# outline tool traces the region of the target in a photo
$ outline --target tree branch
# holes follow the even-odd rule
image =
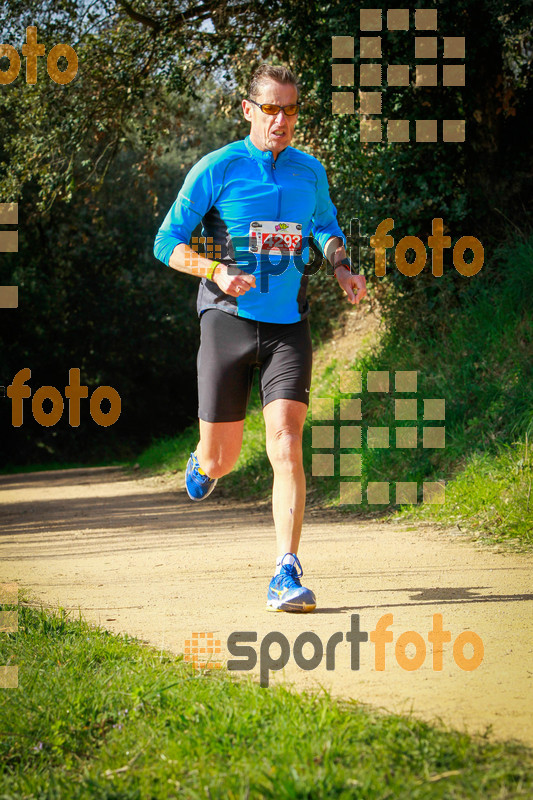
[[[199,21],[213,16],[217,14],[217,7],[216,0],[210,0],[206,3],[202,3],[177,14],[177,17],[182,23],[192,21]],[[161,31],[163,27],[162,23],[158,20],[147,16],[135,10],[127,0],[117,0],[118,4],[132,20],[151,28],[157,33]],[[254,3],[237,3],[231,6],[224,5],[223,14],[226,19],[233,12],[240,14],[247,12]]]
[[[131,19],[153,29],[155,32],[159,32],[162,27],[158,21],[151,18],[134,10],[127,0],[117,0],[119,4]]]

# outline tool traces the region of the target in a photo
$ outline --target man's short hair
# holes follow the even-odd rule
[[[294,85],[297,91],[297,96],[299,100],[300,88],[298,80],[293,72],[285,66],[274,66],[267,63],[262,63],[254,72],[251,77],[248,88],[248,97],[251,99],[257,99],[264,84],[270,81],[274,81],[281,84],[285,84]]]

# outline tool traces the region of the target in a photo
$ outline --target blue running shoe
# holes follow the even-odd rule
[[[216,487],[217,479],[210,479],[200,467],[195,453],[191,453],[186,470],[185,482],[187,493],[191,500],[198,501],[205,499],[213,490]]]
[[[307,588],[302,587],[299,578],[304,574],[301,565],[297,557],[293,554],[286,554],[282,560],[280,573],[272,578],[269,586],[267,598],[267,611],[285,611],[306,613],[314,610],[316,606],[316,599],[314,593]],[[287,555],[293,555],[296,564],[285,564],[283,562]],[[297,573],[296,565],[300,569]]]

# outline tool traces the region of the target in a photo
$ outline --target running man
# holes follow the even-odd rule
[[[302,454],[302,432],[309,402],[312,356],[306,293],[308,278],[302,265],[302,253],[311,234],[334,269],[337,281],[353,305],[366,294],[365,277],[353,274],[345,250],[345,238],[336,220],[336,210],[331,201],[325,169],[316,158],[290,146],[299,112],[299,87],[295,75],[287,68],[262,64],[252,76],[247,97],[242,102],[244,116],[251,124],[249,136],[205,155],[189,172],[155,239],[154,255],[172,269],[201,277],[197,302],[201,333],[198,356],[199,444],[190,457],[186,472],[186,489],[191,500],[204,500],[214,489],[218,479],[233,470],[241,449],[245,416],[255,367],[260,370],[260,392],[266,429],[266,449],[274,474],[272,501],[277,543],[276,570],[268,588],[267,609],[308,613],[316,607],[315,593],[301,585],[302,568],[297,555],[304,513],[306,488]],[[192,232],[201,221],[202,236],[211,238],[216,260],[201,256],[189,247]]]

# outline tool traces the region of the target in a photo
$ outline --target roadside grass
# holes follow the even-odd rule
[[[341,393],[339,383],[340,364],[332,358],[321,375],[314,375],[311,410],[316,396],[334,399],[334,420],[320,420],[308,415],[304,430],[304,465],[308,481],[308,503],[326,508],[335,507],[345,515],[398,513],[444,522],[456,522],[501,541],[514,539],[529,547],[533,525],[531,493],[532,459],[527,453],[526,437],[533,438],[533,322],[530,299],[533,294],[533,239],[521,240],[503,248],[494,257],[502,277],[497,285],[480,276],[464,290],[461,304],[449,310],[451,285],[443,278],[436,306],[424,309],[420,320],[407,321],[407,328],[389,324],[376,349],[362,353],[347,369],[363,373],[362,393]],[[247,419],[242,454],[233,472],[221,480],[216,491],[230,497],[267,499],[272,485],[272,472],[265,450],[265,433],[256,385]],[[162,472],[170,462],[178,471],[185,468],[189,452],[198,443],[196,424],[175,439],[154,445],[137,459],[141,466]],[[339,481],[361,483],[362,503],[339,505]],[[424,482],[446,481],[446,504],[424,503]],[[364,425],[361,447],[341,447],[340,427]],[[417,371],[417,391],[395,393],[395,372]],[[396,505],[396,482],[416,484],[416,505]],[[388,372],[390,389],[386,392],[366,392],[368,372]],[[321,426],[334,426],[334,448],[313,447],[313,430]],[[362,420],[341,420],[341,402],[361,397]],[[319,476],[312,455],[333,454],[334,476]],[[388,447],[368,447],[365,427],[384,428]],[[389,502],[368,503],[367,484],[385,483]],[[416,400],[415,417],[397,420],[398,400]],[[425,400],[445,399],[445,417],[433,419]],[[427,428],[443,428],[445,447],[435,446],[428,437]],[[415,447],[402,446],[400,428],[414,428]],[[361,455],[360,475],[354,456]]]
[[[479,538],[491,542],[518,541],[529,547],[533,545],[533,503],[532,488],[533,474],[530,442],[527,436],[525,442],[512,445],[501,445],[496,453],[476,453],[471,456],[456,477],[446,486],[446,503],[442,505],[424,505],[411,509],[406,508],[401,512],[408,517],[434,521],[445,525],[454,524],[476,533]]]
[[[198,425],[196,424],[187,428],[175,437],[170,437],[156,440],[131,462],[129,466],[138,465],[142,469],[148,470],[156,474],[185,470],[190,452],[194,450],[198,442]]]
[[[419,799],[432,797],[452,800],[531,797],[533,792],[533,751],[520,744],[473,737],[404,716],[382,714],[355,702],[341,702],[324,693],[296,693],[284,687],[261,688],[254,682],[221,670],[197,670],[174,655],[148,647],[127,635],[118,636],[69,616],[65,610],[52,611],[31,607],[25,597],[18,607],[18,632],[4,634],[0,640],[0,662],[19,665],[19,688],[0,691],[0,798],[10,800],[33,797],[43,800],[99,798],[122,800],[186,798],[274,798],[278,800],[301,798]]]

